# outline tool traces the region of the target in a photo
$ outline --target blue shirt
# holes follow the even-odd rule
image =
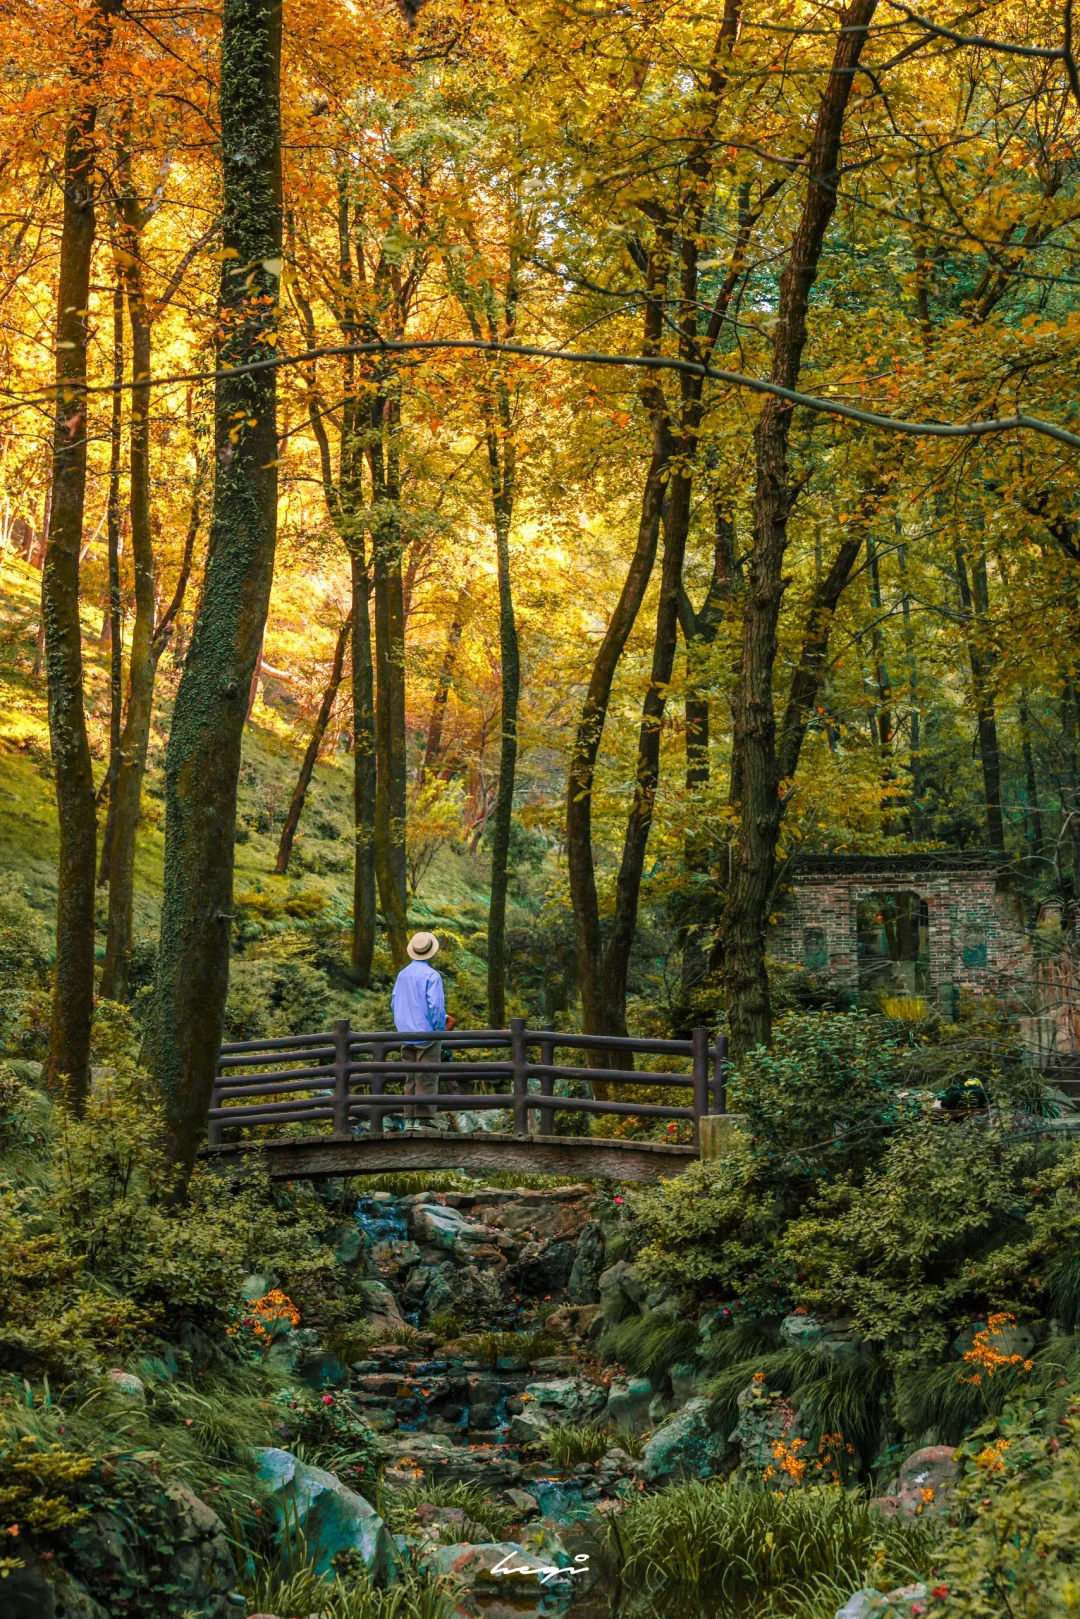
[[[446,1017],[443,982],[440,974],[425,962],[413,961],[398,974],[393,990],[391,1007],[396,1031],[408,1033],[426,1031],[438,1033],[446,1029]]]

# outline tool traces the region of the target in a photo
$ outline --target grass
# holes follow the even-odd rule
[[[622,1580],[635,1589],[659,1592],[672,1585],[707,1587],[710,1596],[730,1603],[769,1599],[783,1610],[819,1592],[843,1596],[865,1582],[887,1589],[917,1578],[926,1569],[934,1544],[933,1531],[921,1523],[883,1519],[857,1497],[837,1487],[798,1490],[785,1494],[751,1486],[693,1482],[630,1501],[608,1528],[608,1548]]]
[[[427,1482],[410,1483],[389,1493],[385,1486],[379,1498],[378,1509],[391,1530],[396,1533],[407,1533],[415,1524],[416,1509],[422,1505],[462,1509],[466,1517],[466,1531],[469,1524],[480,1524],[500,1541],[517,1517],[513,1509],[491,1500],[479,1486],[458,1482]],[[449,1539],[449,1532],[444,1525],[443,1534]],[[467,1541],[468,1535],[463,1532],[462,1539]]]
[[[253,1446],[278,1443],[270,1379],[253,1369],[239,1366],[203,1377],[197,1387],[179,1382],[149,1384],[146,1400],[121,1395],[109,1381],[89,1388],[76,1405],[53,1399],[46,1385],[30,1405],[26,1387],[15,1378],[3,1379],[4,1401],[0,1433],[32,1435],[43,1446],[59,1443],[66,1449],[108,1459],[113,1465],[133,1456],[152,1454],[164,1475],[179,1478],[224,1516],[250,1522],[252,1506],[265,1494],[256,1477]]]
[[[598,1460],[610,1449],[623,1441],[598,1424],[557,1426],[544,1436],[544,1443],[553,1464],[560,1469],[567,1469],[583,1463],[592,1463]]]
[[[493,1368],[504,1359],[512,1360],[520,1366],[526,1366],[541,1358],[558,1353],[561,1347],[558,1341],[542,1329],[529,1332],[486,1332],[468,1335],[460,1340],[461,1347],[466,1354],[482,1361]]]
[[[693,1320],[674,1320],[657,1311],[645,1316],[629,1318],[611,1327],[604,1333],[600,1347],[605,1360],[616,1360],[634,1374],[649,1377],[654,1389],[658,1390],[667,1386],[672,1368],[695,1358],[698,1342],[697,1326]]]
[[[241,1542],[237,1559],[241,1587],[249,1613],[272,1614],[278,1619],[365,1619],[451,1619],[456,1609],[445,1584],[421,1581],[406,1571],[399,1573],[399,1582],[387,1589],[375,1588],[361,1568],[349,1568],[336,1577],[327,1578],[317,1574],[301,1531],[297,1530],[270,1553],[254,1553]]]

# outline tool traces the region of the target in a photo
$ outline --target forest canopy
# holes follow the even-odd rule
[[[637,1015],[636,960],[660,952],[669,1026],[724,1022],[737,1054],[769,1041],[776,986],[765,935],[791,864],[807,853],[987,848],[1018,864],[1032,905],[1053,900],[1069,929],[1080,898],[1076,300],[1080,85],[1071,51],[1071,7],[723,0],[720,6],[429,0],[422,6],[225,0],[222,7],[46,1],[7,9],[0,133],[0,558],[21,606],[10,613],[12,693],[44,687],[59,824],[55,982],[47,1071],[79,1108],[88,1088],[93,1000],[145,998],[145,1054],[165,1099],[172,1155],[190,1165],[201,1136],[227,1004],[244,739],[253,725],[307,753],[288,802],[266,806],[279,875],[301,867],[313,771],[328,758],[350,773],[349,900],[338,964],[362,990],[402,961],[416,903],[447,848],[485,864],[481,1024],[499,1028],[527,993],[519,872],[543,866],[544,955],[568,961],[570,1015],[589,1033],[625,1036]],[[140,836],[163,799],[165,872],[152,974],[139,976]]]

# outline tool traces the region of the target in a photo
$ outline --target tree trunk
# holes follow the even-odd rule
[[[62,1088],[67,1105],[81,1113],[89,1090],[89,1055],[94,992],[96,824],[95,789],[84,707],[79,591],[80,556],[86,491],[88,302],[96,224],[93,187],[97,104],[82,102],[67,129],[63,157],[63,216],[58,273],[56,320],[56,398],[53,437],[51,499],[42,586],[49,725],[59,825],[56,954],[46,1084]],[[88,56],[83,83],[90,86],[98,78],[111,36],[111,12],[99,5],[85,25]]]
[[[585,1032],[604,1032],[602,942],[591,838],[591,805],[596,763],[617,665],[637,617],[655,561],[670,450],[670,431],[665,410],[654,410],[652,423],[653,449],[642,498],[636,547],[617,603],[596,656],[569,763],[566,820],[566,842],[569,886],[574,915],[578,958],[578,980]]]
[[[421,783],[433,771],[441,755],[443,726],[459,647],[463,632],[468,594],[463,585],[459,589],[433,696],[424,755],[420,772]]]
[[[365,987],[370,983],[376,935],[376,888],[374,854],[374,831],[376,792],[376,755],[374,709],[374,683],[371,650],[369,606],[369,577],[365,557],[354,550],[351,556],[353,637],[352,642],[352,686],[354,746],[354,827],[355,845],[352,966],[359,983]]]
[[[287,874],[294,839],[304,805],[307,792],[331,716],[343,673],[345,649],[353,626],[352,612],[340,628],[335,646],[329,678],[302,763],[299,775],[281,835],[275,868],[277,874]]]
[[[508,540],[513,493],[513,460],[511,444],[504,442],[503,455],[508,464],[500,470],[497,445],[489,433],[489,455],[493,455],[492,478],[500,487],[495,502],[495,517],[499,603],[501,691],[501,729],[498,791],[492,821],[490,894],[487,945],[488,954],[487,969],[488,1027],[501,1029],[505,1024],[505,917],[508,880],[508,855],[513,809],[517,750],[517,718],[520,695],[520,653],[513,603]]]
[[[120,556],[120,480],[124,347],[124,301],[122,284],[117,280],[113,294],[113,388],[110,430],[110,461],[106,516],[108,560],[108,590],[101,645],[107,641],[103,630],[108,627],[107,643],[110,650],[110,748],[108,770],[103,790],[107,798],[107,820],[101,847],[98,884],[103,885],[109,881],[109,862],[115,817],[115,783],[119,765],[123,696]]]
[[[764,402],[755,432],[756,483],[754,505],[754,544],[749,566],[741,661],[734,706],[733,741],[741,816],[736,858],[721,927],[720,942],[733,1053],[737,1056],[771,1038],[771,1014],[765,956],[765,929],[773,885],[782,807],[773,696],[778,620],[785,584],[783,568],[787,545],[787,525],[795,492],[789,483],[788,452],[792,406],[772,396]],[[854,78],[878,0],[853,0],[843,13],[830,73],[820,102],[808,164],[809,177],[802,212],[780,284],[770,380],[789,388],[796,387],[806,335],[809,294],[816,278],[823,239],[836,207],[843,126]]]
[[[780,734],[778,753],[779,780],[793,780],[801,750],[823,677],[832,623],[843,592],[849,581],[862,544],[860,535],[842,542],[827,574],[819,580],[811,600]]]
[[[369,456],[372,470],[375,658],[376,797],[374,827],[374,859],[378,890],[394,966],[397,970],[407,962],[407,882],[405,848],[407,773],[404,698],[404,615],[401,565],[402,547],[393,435],[397,424],[394,402],[383,393],[374,401]]]
[[[907,565],[906,546],[901,543],[897,549],[898,562],[904,591],[902,602],[904,642],[908,671],[909,731],[909,750],[911,785],[911,802],[908,833],[917,840],[923,836],[922,779],[921,748],[921,712],[916,654],[910,595],[907,585]],[[897,519],[897,531],[901,532]]]
[[[603,961],[604,1033],[626,1036],[625,1008],[629,963],[636,927],[642,874],[659,778],[661,730],[678,637],[678,607],[689,522],[692,470],[679,470],[671,479],[664,523],[664,550],[650,681],[643,704],[639,734],[634,795],[626,827],[617,881],[614,914]],[[680,442],[680,465],[684,465],[692,453],[692,443]]]
[[[1031,739],[1030,716],[1026,689],[1021,688],[1019,704],[1019,719],[1025,775],[1029,836],[1032,858],[1041,859],[1044,851],[1044,829]]]
[[[150,490],[150,413],[151,331],[141,271],[139,203],[126,188],[120,203],[127,262],[124,272],[131,339],[133,385],[131,391],[129,494],[135,593],[135,612],[129,656],[128,699],[114,788],[115,809],[109,863],[109,894],[107,938],[100,990],[103,997],[122,1002],[127,1000],[133,929],[135,851],[151,721],[157,657],[154,641],[156,602]],[[127,153],[121,153],[121,175],[128,168]]]
[[[989,625],[989,601],[985,554],[981,547],[971,560],[972,576],[969,584],[964,553],[958,548],[956,552],[957,578],[961,603],[967,626],[968,647],[977,720],[979,748],[983,779],[988,837],[991,849],[1004,853],[1005,843],[1001,798],[1001,766],[993,688],[994,650],[986,638]]]
[[[223,241],[227,251],[220,287],[215,414],[217,468],[207,575],[176,700],[166,759],[166,832],[164,893],[151,1057],[165,1107],[167,1150],[186,1180],[204,1136],[228,991],[236,803],[246,698],[262,639],[273,572],[277,507],[276,370],[238,376],[226,368],[274,356],[281,263],[281,159],[279,105],[280,8],[263,0],[224,0],[220,108],[224,178]]]

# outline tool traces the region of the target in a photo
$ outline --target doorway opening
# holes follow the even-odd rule
[[[929,947],[929,918],[927,901],[914,890],[874,892],[858,902],[857,922],[858,976],[860,1001],[869,1002],[881,994],[892,995],[927,996],[931,990]]]

